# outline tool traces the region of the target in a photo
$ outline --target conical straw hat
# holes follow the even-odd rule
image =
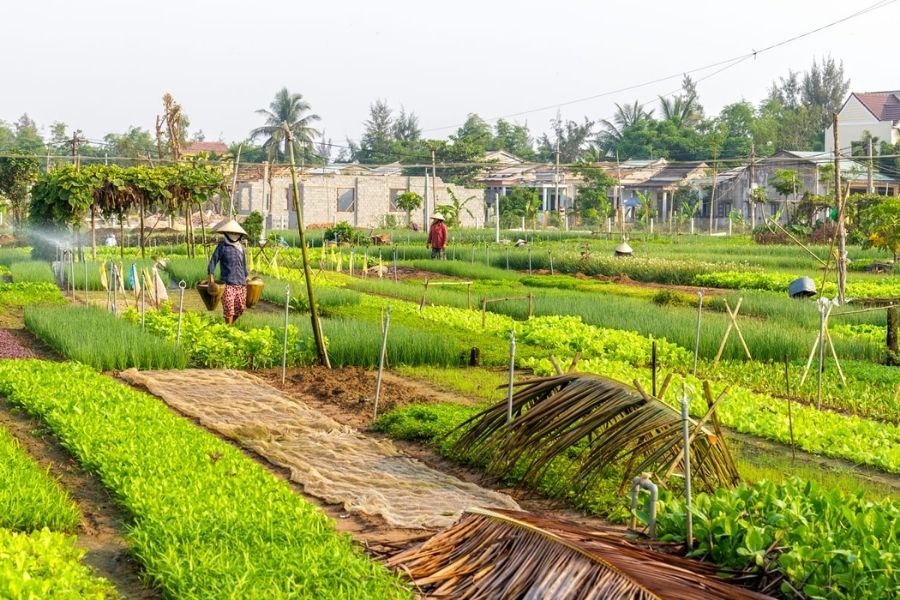
[[[228,233],[244,235],[245,236],[249,234],[233,219],[227,221],[216,226],[214,230],[217,233],[223,234]]]

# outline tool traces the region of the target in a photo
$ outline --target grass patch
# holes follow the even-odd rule
[[[171,412],[164,404],[81,365],[35,361],[0,361],[0,393],[40,417],[81,463],[91,467],[135,521],[126,534],[135,556],[143,563],[150,580],[166,597],[190,599],[237,598],[409,598],[411,593],[398,578],[364,556],[347,535],[335,533],[333,523],[318,508],[294,493],[286,482],[275,477],[238,450]]]
[[[185,354],[171,343],[141,330],[140,326],[132,324],[96,307],[54,306],[28,306],[25,310],[25,325],[33,333],[62,355],[101,370],[117,370],[129,368],[152,369],[184,368],[187,363]]]

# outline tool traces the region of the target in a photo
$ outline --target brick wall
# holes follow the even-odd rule
[[[404,211],[391,208],[391,196],[408,191],[413,191],[426,198],[428,215],[434,212],[434,206],[451,203],[448,186],[472,213],[471,217],[465,209],[460,216],[463,227],[483,226],[484,215],[484,190],[467,188],[445,183],[439,179],[435,182],[437,201],[432,200],[431,179],[427,180],[427,195],[425,177],[354,175],[314,175],[299,183],[305,225],[328,225],[345,220],[358,228],[379,227],[384,225],[386,215],[393,215],[399,225],[405,224],[406,216]],[[291,192],[291,177],[276,177],[271,180],[271,189],[265,190],[270,197],[271,207],[264,206],[262,179],[238,183],[235,196],[236,209],[242,216],[256,210],[267,216],[267,227],[277,227],[286,220],[286,227],[297,227]],[[424,207],[412,214],[412,221],[422,226],[428,221]]]

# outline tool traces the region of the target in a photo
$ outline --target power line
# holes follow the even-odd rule
[[[733,67],[751,58],[755,59],[762,54],[843,23],[896,2],[898,0],[881,0],[874,4],[829,23],[762,48],[723,60],[655,79],[632,85],[602,92],[589,96],[531,109],[484,119],[489,122],[501,119],[510,118],[589,101],[616,94],[637,89],[672,79],[718,67],[723,67],[697,81],[702,81]],[[464,124],[423,129],[422,132],[446,130],[460,127]],[[663,96],[671,95],[676,92],[669,92]]]

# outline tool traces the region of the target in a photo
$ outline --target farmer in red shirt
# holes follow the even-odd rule
[[[438,258],[445,259],[445,251],[448,239],[448,231],[443,215],[439,213],[435,213],[432,217],[432,222],[428,236],[428,244],[431,249],[431,255],[432,259]]]

